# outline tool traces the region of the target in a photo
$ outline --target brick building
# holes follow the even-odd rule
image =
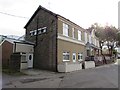
[[[38,7],[38,8],[25,26],[26,32],[25,39],[28,41],[35,43],[34,52],[34,68],[49,70],[53,71],[66,72],[83,69],[82,68],[82,63],[85,59],[86,54],[87,56],[86,49],[86,42],[90,41],[89,40],[89,36],[87,35],[91,34],[86,30],[81,27],[68,19],[65,18],[60,15],[54,13],[48,10],[41,6]]]

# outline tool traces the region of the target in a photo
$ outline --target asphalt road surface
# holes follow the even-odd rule
[[[118,88],[118,69],[117,65],[111,65],[113,66],[108,65],[108,66],[96,68],[94,69],[89,69],[82,71],[75,72],[70,75],[69,75],[65,78],[63,80],[60,86],[60,87],[67,88],[65,87],[69,88],[67,87],[74,88]]]
[[[17,78],[10,76],[13,78],[11,78],[6,75],[3,76],[3,81],[6,81],[6,83],[4,82],[3,88],[118,88],[118,66],[117,64],[114,64],[110,65],[106,65],[90,69],[88,69],[76,71],[69,73],[50,73],[50,72],[43,74],[45,73],[43,73],[36,75],[30,76],[30,75],[23,77],[17,77]],[[7,79],[8,78],[10,79]]]
[[[2,89],[2,75],[0,71],[0,90]]]

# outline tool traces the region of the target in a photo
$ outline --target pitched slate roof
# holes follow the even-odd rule
[[[55,16],[56,16],[58,15],[45,8],[40,5],[39,6],[32,16],[27,23],[24,28],[26,28],[35,16],[38,12],[41,8],[42,9],[46,11]]]
[[[4,39],[0,44],[1,45],[6,41],[7,41],[12,44],[17,43],[25,44],[34,45],[34,43],[24,40],[20,40],[11,38],[6,38],[8,37],[4,38]]]

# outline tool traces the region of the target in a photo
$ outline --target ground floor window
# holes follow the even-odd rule
[[[87,56],[90,56],[90,50],[87,50]]]
[[[72,58],[73,62],[76,62],[76,53],[73,53]]]
[[[69,52],[63,52],[63,61],[70,61],[70,56]]]
[[[78,53],[78,61],[83,61],[83,53]]]

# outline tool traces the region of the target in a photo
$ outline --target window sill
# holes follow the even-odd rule
[[[66,35],[62,34],[64,35],[63,36],[68,37],[70,36]]]
[[[79,60],[77,61],[82,62],[84,60]]]
[[[67,61],[71,61],[69,60],[63,60],[63,62]]]

